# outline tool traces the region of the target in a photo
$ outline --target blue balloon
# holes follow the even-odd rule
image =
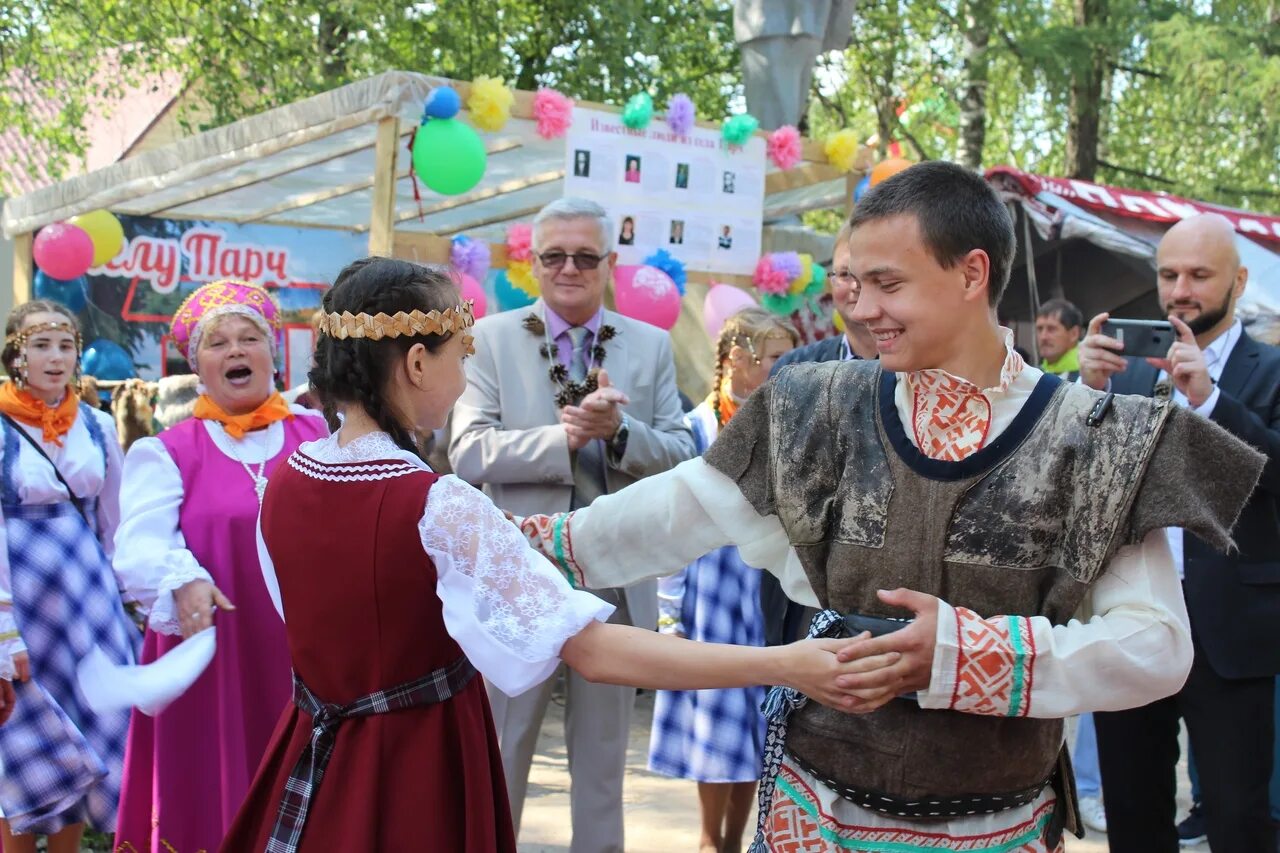
[[[448,86],[441,86],[432,90],[425,101],[424,110],[424,123],[427,118],[440,118],[445,119],[454,117],[459,111],[461,107],[460,97],[454,89]]]
[[[503,311],[526,307],[534,303],[537,299],[511,283],[504,269],[497,274],[494,280],[494,294],[499,310]]]
[[[55,301],[65,306],[72,312],[77,314],[84,309],[87,303],[88,280],[83,276],[70,280],[61,280],[53,278],[42,271],[36,271],[33,283],[33,290],[35,298]]]
[[[854,199],[855,203],[861,199],[870,187],[870,175],[866,174],[855,186],[854,191]]]
[[[82,356],[82,366],[83,372],[102,380],[125,380],[137,375],[131,356],[118,344],[108,339],[99,338],[86,347]]]

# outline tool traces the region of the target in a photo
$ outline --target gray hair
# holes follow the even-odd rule
[[[534,218],[532,242],[534,251],[540,251],[540,230],[543,223],[555,220],[560,221],[588,218],[597,220],[601,234],[601,252],[607,255],[614,250],[614,237],[612,220],[606,210],[594,201],[576,197],[565,197],[556,200],[545,206]]]

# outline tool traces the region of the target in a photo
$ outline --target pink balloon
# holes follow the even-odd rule
[[[679,316],[681,299],[678,289],[673,280],[664,271],[648,266],[617,266],[614,273],[615,293],[615,305],[620,314],[643,321],[669,331],[674,326]]]
[[[479,319],[485,316],[487,308],[487,297],[481,285],[475,278],[468,274],[454,271],[455,279],[459,281],[459,286],[463,300],[474,300],[473,309],[475,318]]]
[[[52,278],[64,281],[75,279],[86,273],[92,265],[94,254],[93,241],[81,227],[59,222],[46,226],[39,231],[33,242],[33,257],[39,268]]]
[[[729,284],[715,284],[709,289],[704,302],[704,326],[709,336],[713,341],[717,338],[727,319],[735,313],[747,307],[756,307],[757,303],[747,291]]]

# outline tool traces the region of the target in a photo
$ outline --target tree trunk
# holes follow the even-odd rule
[[[960,95],[960,150],[959,159],[962,165],[975,170],[982,167],[987,119],[986,98],[989,76],[988,46],[990,35],[991,11],[988,0],[971,0],[965,19],[965,45],[963,63],[963,82]]]
[[[1107,59],[1105,48],[1094,45],[1086,61],[1079,63],[1073,71],[1069,95],[1068,134],[1066,144],[1066,176],[1086,180],[1095,180],[1099,157],[1101,96]],[[1107,0],[1074,0],[1074,21],[1077,28],[1096,27],[1104,23],[1107,13]]]
[[[326,12],[320,15],[317,30],[317,49],[319,54],[321,73],[326,81],[335,82],[345,79],[347,72],[347,64],[344,51],[348,35],[347,27],[339,16]]]

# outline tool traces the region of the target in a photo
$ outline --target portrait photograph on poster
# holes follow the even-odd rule
[[[624,178],[627,183],[640,183],[641,179],[641,158],[636,155],[628,154],[626,160]]]
[[[718,240],[718,248],[722,250],[730,250],[733,246],[733,239],[730,225],[723,225]]]
[[[678,163],[676,167],[675,182],[676,189],[687,189],[689,181],[689,163]]]
[[[622,219],[617,243],[621,246],[630,246],[635,244],[635,218],[629,215]]]
[[[676,245],[682,245],[684,242],[684,220],[672,220],[670,227],[669,238],[669,244]]]
[[[575,177],[586,178],[590,178],[590,162],[591,156],[590,151],[583,149],[577,149],[574,153],[574,173]]]
[[[722,180],[722,191],[727,194],[734,194],[736,177],[734,172],[725,170],[723,173]]]

